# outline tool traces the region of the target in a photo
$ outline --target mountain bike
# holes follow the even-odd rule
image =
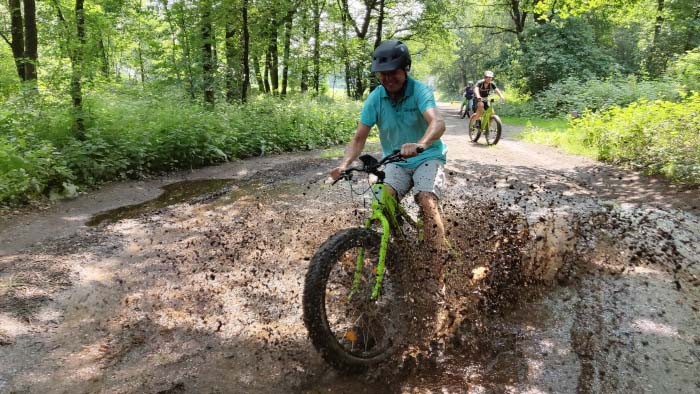
[[[379,161],[369,154],[361,156],[362,167],[347,168],[334,183],[341,179],[351,180],[354,172],[361,172],[374,175],[377,179],[371,186],[371,214],[361,227],[344,229],[331,236],[321,245],[311,261],[306,275],[303,296],[303,319],[313,345],[325,360],[335,368],[349,372],[360,372],[383,361],[396,350],[401,331],[406,327],[399,306],[405,299],[399,274],[400,264],[397,264],[399,245],[412,231],[420,238],[421,220],[414,220],[385,187],[383,169],[385,165],[405,160],[397,150]]]
[[[470,116],[468,128],[469,137],[472,142],[477,142],[481,135],[484,135],[487,145],[496,145],[500,139],[502,131],[502,123],[499,117],[495,113],[494,105],[495,99],[491,98],[489,101],[490,105],[483,113],[480,120],[480,125],[475,125],[475,115]]]

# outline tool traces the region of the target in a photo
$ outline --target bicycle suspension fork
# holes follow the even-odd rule
[[[380,291],[385,271],[385,267],[387,252],[391,235],[391,224],[385,213],[385,209],[389,210],[389,213],[394,219],[397,206],[396,200],[384,188],[383,184],[378,183],[373,186],[372,215],[365,220],[364,227],[369,229],[374,221],[379,221],[382,227],[382,232],[376,271],[375,283],[370,297],[371,301],[379,298]],[[352,289],[349,298],[358,291],[361,283],[362,275],[361,273],[364,267],[364,260],[365,248],[360,248],[356,262],[356,270],[354,276]]]

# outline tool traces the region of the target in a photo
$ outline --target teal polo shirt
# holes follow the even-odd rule
[[[360,122],[369,127],[378,126],[381,145],[384,157],[407,143],[416,143],[421,139],[427,130],[428,124],[422,115],[426,110],[436,107],[433,91],[429,86],[408,76],[404,97],[394,104],[383,86],[379,86],[370,94],[365,102],[361,113]],[[430,160],[439,160],[445,164],[447,149],[446,145],[439,139],[419,155],[409,158],[404,162],[395,163],[398,165],[414,169],[424,162]]]

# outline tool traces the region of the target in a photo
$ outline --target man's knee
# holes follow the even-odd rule
[[[433,209],[437,207],[437,203],[438,199],[434,193],[430,192],[420,191],[416,196],[416,200],[419,205],[422,209]]]

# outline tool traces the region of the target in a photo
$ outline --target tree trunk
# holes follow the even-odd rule
[[[668,56],[662,50],[661,35],[664,22],[664,5],[665,0],[657,0],[656,18],[655,22],[653,40],[647,54],[646,65],[646,71],[651,75],[659,75],[665,69]]]
[[[146,77],[145,74],[145,68],[143,55],[142,44],[141,40],[139,39],[137,50],[137,52],[139,63],[140,72],[142,85],[145,85],[145,81]]]
[[[258,88],[260,92],[266,92],[265,85],[265,80],[262,75],[261,72],[258,58],[254,57],[253,59],[253,63],[256,80],[258,84]]]
[[[82,69],[83,53],[86,39],[85,38],[84,0],[75,0],[75,7],[76,27],[78,42],[72,50],[73,55],[71,60],[71,92],[74,114],[74,132],[77,138],[81,140],[85,140],[85,131],[84,116],[82,104]]]
[[[525,26],[525,22],[527,17],[527,12],[521,9],[521,0],[511,0],[511,4],[510,15],[514,25],[515,26],[516,36],[520,45],[523,50],[528,50],[524,44],[524,36],[523,34]]]
[[[25,76],[25,80],[34,82],[33,88],[36,89],[37,72],[38,50],[37,28],[36,19],[36,9],[35,0],[24,0],[24,14],[25,48],[24,52]]]
[[[368,33],[372,12],[377,4],[377,0],[367,0],[363,1],[365,7],[363,23],[360,27],[350,14],[347,0],[342,0],[338,3],[341,8],[341,13],[345,15],[346,20],[352,23],[357,37],[361,42],[365,42],[365,39]],[[348,91],[352,93],[352,97],[358,100],[362,98],[364,91],[366,77],[366,71],[367,67],[365,62],[359,62],[355,65],[349,64],[346,65],[346,76],[348,83],[354,85],[351,87],[349,86]]]
[[[377,27],[375,41],[373,49],[375,49],[381,44],[382,40],[382,35],[384,15],[384,0],[380,0],[379,5],[379,13],[377,19]],[[369,86],[370,92],[374,90],[375,88],[379,86],[379,81],[375,77],[370,77]]]
[[[319,95],[320,89],[320,19],[323,8],[320,0],[315,0],[313,4],[313,11],[312,9],[314,26],[313,33],[314,38],[313,59],[313,87],[315,95]]]
[[[264,74],[263,76],[264,90],[266,93],[270,93],[271,89],[269,80],[270,70],[272,66],[271,53],[269,47],[268,49],[265,53],[265,65],[263,73]]]
[[[282,86],[281,95],[285,96],[287,92],[290,51],[292,30],[293,24],[293,18],[295,13],[295,9],[291,9],[287,14],[285,21],[285,34],[283,52],[283,61],[282,82]]]
[[[201,0],[201,38],[202,42],[201,46],[202,54],[202,73],[203,79],[204,101],[209,104],[215,104],[214,77],[213,43],[212,28],[212,5],[210,0]]]
[[[21,81],[25,81],[26,79],[24,55],[24,33],[22,12],[20,2],[20,0],[9,0],[11,31],[11,48],[18,75]]]
[[[226,96],[227,102],[231,103],[236,99],[238,94],[240,91],[236,85],[236,67],[240,64],[236,59],[235,36],[235,28],[230,21],[226,23],[225,43],[226,63],[227,67],[225,76]]]
[[[249,45],[250,41],[248,25],[248,0],[243,0],[242,11],[243,48],[241,61],[243,66],[243,79],[244,77],[241,93],[242,102],[247,102],[247,97],[250,84],[249,50]]]
[[[269,44],[268,51],[270,57],[269,68],[268,68],[270,80],[271,87],[270,88],[273,95],[276,95],[279,91],[279,67],[278,44],[278,37],[277,20],[273,19],[271,22],[271,32]]]
[[[98,50],[100,58],[101,63],[100,70],[103,77],[107,79],[110,78],[110,68],[106,48],[104,44],[104,40],[99,38],[98,43]]]
[[[308,58],[308,49],[305,44],[309,42],[307,12],[302,12],[302,19],[301,23],[302,29],[302,37],[304,44],[302,51],[301,62],[300,90],[302,93],[306,93],[309,88],[309,81]]]

